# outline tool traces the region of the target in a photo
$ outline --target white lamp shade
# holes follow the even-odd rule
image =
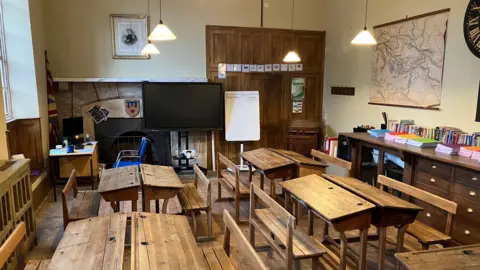
[[[350,42],[355,45],[376,45],[377,43],[375,39],[369,31],[365,28]]]
[[[155,47],[156,46],[150,43],[148,43],[141,52],[143,54],[147,55],[156,54],[160,54],[160,51]]]
[[[152,32],[149,36],[148,39],[152,41],[159,41],[174,40],[177,38],[176,37],[170,30],[166,25],[165,26],[161,20],[160,23],[156,25],[155,29]]]
[[[297,63],[301,61],[301,60],[297,53],[293,51],[291,51],[284,57],[283,62],[288,63]]]

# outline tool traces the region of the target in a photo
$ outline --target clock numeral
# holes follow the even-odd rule
[[[480,17],[478,15],[477,17],[469,20],[469,27],[473,26],[478,25],[480,21]]]
[[[479,41],[480,37],[480,28],[477,28],[470,30],[470,36],[474,44],[475,44]]]

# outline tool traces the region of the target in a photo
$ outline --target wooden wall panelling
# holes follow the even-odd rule
[[[240,58],[238,52],[238,37],[236,31],[232,29],[224,28],[226,27],[207,26],[207,32],[206,30],[207,40],[206,44],[207,54],[207,69],[214,70],[218,70],[218,63],[240,63]]]
[[[296,49],[295,40],[295,36],[293,32],[288,30],[269,30],[266,35],[267,40],[266,59],[266,63],[283,63],[283,59],[288,52],[292,50]]]
[[[37,118],[33,119],[19,119],[8,123],[7,128],[9,132],[8,141],[11,155],[20,154],[24,154],[26,158],[31,159],[31,168],[37,170],[42,170],[45,168],[45,164],[43,154],[42,138],[40,124],[40,119]]]
[[[323,32],[299,31],[295,33],[296,45],[299,55],[302,60],[303,68],[303,72],[313,72],[320,73],[323,77],[323,70],[325,50],[325,33]]]
[[[206,26],[207,77],[209,81],[222,83],[225,91],[256,90],[260,91],[261,129],[261,138],[259,142],[245,142],[245,150],[263,147],[287,148],[287,126],[291,125],[291,120],[302,120],[321,121],[323,85],[324,32],[298,31],[275,29],[214,26]],[[304,71],[295,74],[283,72],[261,73],[239,73],[228,72],[225,79],[218,79],[218,63],[239,64],[281,64],[286,53],[292,50],[298,50],[304,65]],[[292,76],[306,77],[306,96],[304,113],[298,116],[292,115],[291,84]],[[215,144],[215,152],[221,152],[228,158],[235,162],[239,162],[240,143],[225,142],[225,131],[213,133]],[[208,157],[207,167],[212,168],[211,157],[216,153],[212,152],[212,136],[210,133],[207,144]]]

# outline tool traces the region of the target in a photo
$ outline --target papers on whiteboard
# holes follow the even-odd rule
[[[260,112],[259,91],[227,91],[225,94],[225,132],[227,141],[256,141],[260,140]]]

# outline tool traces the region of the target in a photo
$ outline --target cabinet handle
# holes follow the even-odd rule
[[[476,193],[474,191],[470,191],[469,194],[471,196],[476,196]]]
[[[468,208],[467,211],[467,212],[472,213],[473,211],[473,209],[472,208]]]
[[[477,181],[478,179],[478,178],[474,176],[473,178],[472,176],[472,179],[473,181]]]
[[[437,181],[433,178],[432,178],[429,180],[433,183],[435,183]]]
[[[430,213],[426,213],[427,218],[428,217],[431,217],[431,214]]]
[[[434,169],[438,168],[434,165],[431,165],[432,170],[433,169]]]
[[[470,235],[470,231],[469,230],[465,230],[464,232],[466,235]]]

